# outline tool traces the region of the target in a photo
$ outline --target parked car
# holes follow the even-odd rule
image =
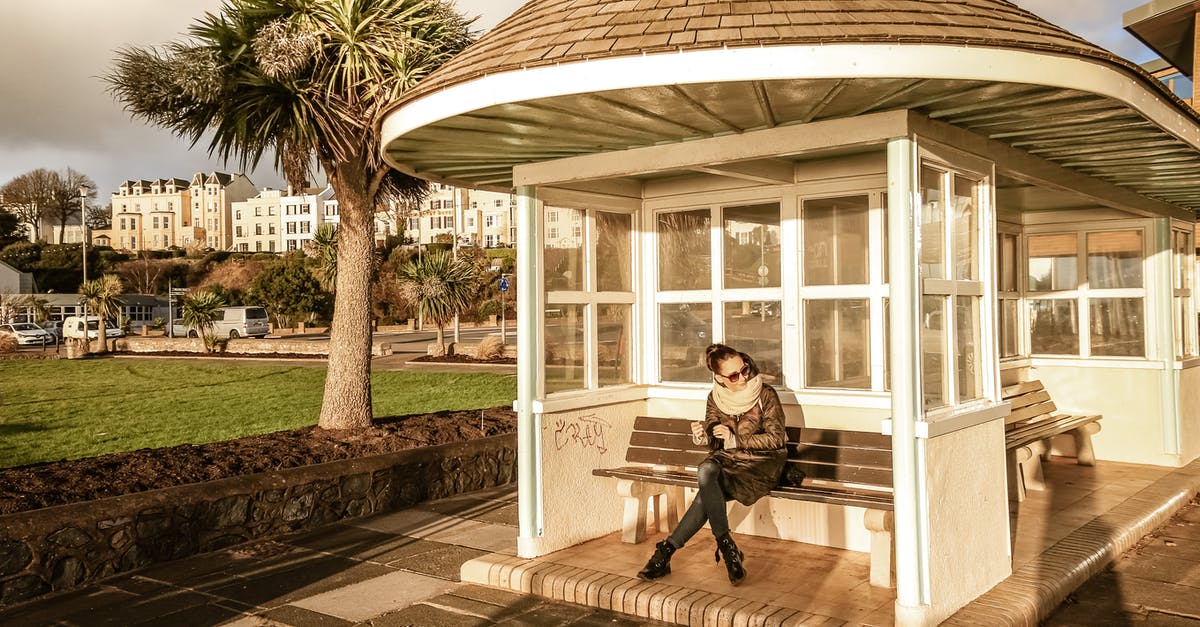
[[[265,308],[256,306],[222,307],[213,329],[213,336],[230,338],[251,337],[262,338],[270,332],[269,318]],[[199,337],[198,329],[184,324],[181,320],[176,320],[171,326],[171,337]]]
[[[63,322],[63,338],[84,338],[84,316],[69,316]],[[86,316],[87,339],[92,340],[97,339],[100,320],[98,316]],[[110,320],[105,320],[105,338],[112,338],[124,337],[125,333]]]
[[[56,337],[56,341],[62,341],[63,320],[50,320],[42,323],[42,328]]]
[[[0,325],[0,332],[4,332],[9,333],[15,336],[19,345],[24,346],[34,345],[39,346],[56,343],[56,339],[53,334],[32,323],[14,323]]]

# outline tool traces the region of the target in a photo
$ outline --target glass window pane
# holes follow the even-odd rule
[[[585,389],[584,362],[584,306],[555,304],[546,306],[544,319],[545,361],[545,392],[549,393],[566,390]]]
[[[1139,288],[1143,286],[1142,255],[1142,231],[1137,230],[1087,233],[1088,278],[1090,289],[1118,288]]]
[[[998,236],[999,243],[998,250],[998,291],[1003,292],[1017,292],[1017,285],[1018,261],[1017,256],[1017,236],[1013,234],[1002,234]]]
[[[979,187],[978,182],[959,176],[954,176],[954,240],[955,278],[959,280],[978,280],[978,203],[976,195]]]
[[[1004,299],[999,302],[999,322],[1000,336],[999,340],[1000,358],[1018,357],[1019,301],[1015,299]]]
[[[948,355],[945,330],[945,312],[948,296],[922,296],[922,322],[921,333],[922,355],[922,369],[924,388],[924,402],[926,408],[936,408],[948,405],[947,383],[945,376],[945,365]]]
[[[921,170],[921,183],[922,207],[920,231],[920,278],[946,278],[943,249],[944,237],[944,212],[942,187],[943,183],[943,172],[924,165]]]
[[[710,234],[711,216],[708,208],[694,211],[663,213],[657,215],[659,291],[711,289],[711,245]]]
[[[1173,299],[1174,320],[1173,320],[1175,347],[1175,353],[1176,357],[1182,357],[1186,356],[1185,349],[1185,338],[1186,330],[1183,325],[1183,321],[1187,320],[1186,311],[1186,301],[1182,298],[1177,297]]]
[[[1036,292],[1075,290],[1078,283],[1077,260],[1077,239],[1075,234],[1034,235],[1028,238],[1029,276],[1029,291]]]
[[[955,364],[958,402],[964,402],[982,397],[982,370],[980,362],[979,317],[979,297],[957,297],[955,305],[956,317],[955,341],[956,355]]]
[[[598,305],[598,373],[600,386],[606,386],[623,384],[632,382],[630,364],[630,349],[632,305]]]
[[[725,332],[725,343],[740,351],[747,353],[754,359],[764,377],[764,384],[782,384],[782,338],[781,309],[779,301],[746,302],[727,302],[724,306]]]
[[[597,291],[632,292],[631,216],[623,214],[596,211],[595,216],[595,231],[593,235],[596,255]]]
[[[883,333],[883,343],[884,353],[883,357],[884,377],[884,389],[890,391],[891,387],[890,374],[891,376],[890,365],[890,298],[883,298],[883,318],[884,322]]]
[[[808,339],[805,351],[805,386],[812,387],[855,389],[870,389],[870,345],[869,304],[867,299],[838,299],[834,300],[804,300],[805,322],[805,335]]]
[[[544,251],[544,278],[547,291],[583,291],[585,283],[584,252],[582,239],[573,237],[557,237],[571,231],[555,225],[567,224],[574,215],[583,214],[578,209],[546,209],[545,225],[547,234],[554,233],[555,237],[546,236]]]
[[[809,200],[803,202],[804,260],[804,284],[809,285],[859,285],[868,283],[868,224],[869,202],[867,194],[836,198]]]
[[[1091,354],[1097,356],[1128,356],[1141,357],[1145,356],[1145,349],[1143,323],[1143,306],[1141,298],[1094,298],[1089,301]]]
[[[1030,348],[1032,354],[1079,355],[1078,304],[1075,299],[1035,299],[1030,301]]]
[[[660,360],[660,378],[664,381],[686,381],[707,382],[712,378],[703,362],[704,349],[711,343],[712,309],[710,303],[660,304],[659,314]]]
[[[778,203],[744,207],[732,207],[723,209],[724,229],[724,288],[780,287],[780,209]]]

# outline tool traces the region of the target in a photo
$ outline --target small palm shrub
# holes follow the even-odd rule
[[[6,354],[16,352],[18,348],[18,342],[15,336],[8,333],[0,333],[0,354]]]

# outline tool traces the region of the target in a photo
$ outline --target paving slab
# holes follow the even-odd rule
[[[495,623],[487,619],[457,613],[425,604],[420,603],[374,619],[370,623],[371,627],[414,627],[418,626],[439,627],[487,627]]]
[[[261,613],[261,617],[289,627],[349,627],[355,622],[292,605],[286,605]]]
[[[393,571],[391,573],[325,592],[292,601],[291,605],[351,621],[362,621],[403,608],[428,598],[442,594],[454,587],[454,583],[447,580],[409,572]]]

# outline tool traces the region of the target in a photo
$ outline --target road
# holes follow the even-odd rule
[[[436,329],[410,332],[378,332],[373,335],[373,344],[390,343],[394,352],[403,353],[425,353],[427,345],[436,339]],[[484,327],[480,328],[460,328],[460,340],[464,343],[478,343],[483,337],[500,332],[498,327]],[[306,341],[328,341],[328,334],[313,334],[309,335],[287,336],[287,339]],[[507,329],[507,341],[511,343],[516,341],[516,326],[510,323]],[[445,331],[445,341],[453,342],[453,328],[448,325]]]

